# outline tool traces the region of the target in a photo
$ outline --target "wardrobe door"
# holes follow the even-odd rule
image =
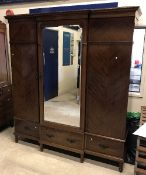
[[[131,58],[132,42],[133,33],[134,27],[134,18],[133,14],[126,17],[122,17],[120,13],[117,12],[115,17],[111,13],[105,15],[104,18],[100,18],[96,13],[91,13],[89,23],[88,46],[87,74],[86,105],[86,132],[89,133],[108,137],[118,139],[125,140],[126,124],[127,106],[130,71]]]
[[[15,118],[23,119],[32,121],[36,122],[39,121],[39,115],[38,94],[38,88],[37,67],[37,50],[36,45],[32,44],[27,44],[23,43],[25,44],[12,44],[11,47],[12,68],[12,73],[13,89],[14,109],[14,114]]]
[[[116,45],[111,45],[91,44],[89,47],[88,54],[90,59],[88,60],[87,79],[86,103],[86,116],[87,114],[86,123],[86,130],[88,133],[92,133],[109,137],[124,139],[125,135],[126,123],[126,119],[127,101],[128,97],[129,75],[130,65],[131,59],[130,61],[131,46],[123,45],[122,44]]]

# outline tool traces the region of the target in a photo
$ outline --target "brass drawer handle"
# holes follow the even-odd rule
[[[102,144],[99,144],[99,148],[100,147],[103,149],[108,149],[110,147]]]
[[[77,141],[72,139],[67,138],[67,141],[71,143],[75,143]]]
[[[46,134],[47,137],[52,138],[55,136],[52,134]]]

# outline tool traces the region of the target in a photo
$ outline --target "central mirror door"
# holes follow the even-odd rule
[[[43,77],[44,99],[44,121],[46,121],[63,124],[78,127],[80,127],[80,116],[81,84],[81,62],[82,28],[78,25],[64,25],[66,26],[48,27],[43,28],[43,47],[44,69]]]

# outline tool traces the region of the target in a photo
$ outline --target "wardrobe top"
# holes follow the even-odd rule
[[[117,17],[132,16],[136,16],[137,19],[141,14],[141,11],[139,7],[137,6],[133,6],[135,7],[127,7],[109,8],[105,9],[89,10],[72,11],[62,12],[51,12],[47,13],[33,14],[24,14],[9,16],[5,16],[5,18],[9,20],[18,19],[32,18],[38,20],[45,17],[48,18],[50,18],[52,21],[52,17],[54,17],[53,20],[60,18],[66,19],[71,18],[81,19],[82,18],[89,18],[87,17],[94,18],[100,18]]]

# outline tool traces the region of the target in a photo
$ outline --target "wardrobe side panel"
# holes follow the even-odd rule
[[[37,50],[37,44],[35,43],[36,37],[36,27],[35,23],[28,19],[26,20],[22,19],[17,21],[17,18],[16,21],[16,26],[15,24],[15,20],[10,22],[10,31],[11,53],[11,57],[12,73],[12,77],[13,87],[12,85],[14,104],[14,114],[15,118],[20,119],[28,120],[30,121],[39,122],[39,109],[38,88],[38,71]]]

